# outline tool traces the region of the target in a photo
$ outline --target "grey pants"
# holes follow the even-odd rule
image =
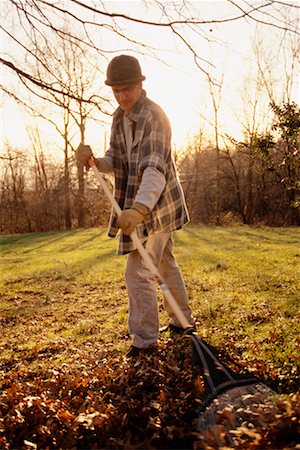
[[[138,252],[139,251],[135,251],[128,254],[125,275],[129,300],[129,317],[128,322],[130,335],[134,335],[132,345],[141,348],[146,348],[157,342],[159,334],[159,320],[157,296],[157,282],[151,279],[151,275],[145,266],[143,261]],[[189,304],[189,301],[180,270],[176,262],[172,252],[173,244],[171,233],[157,233],[148,237],[144,246],[172,294],[189,323],[193,326],[194,322]],[[170,318],[170,323],[181,326],[166,301],[164,301],[165,308]]]

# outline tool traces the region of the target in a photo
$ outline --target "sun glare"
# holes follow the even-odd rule
[[[29,145],[29,140],[28,135],[26,130],[25,117],[22,113],[20,109],[15,107],[15,104],[8,102],[5,107],[1,109],[1,150],[2,152],[7,142],[13,147],[18,148],[25,148]]]

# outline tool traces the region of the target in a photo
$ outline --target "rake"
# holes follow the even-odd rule
[[[267,403],[269,398],[276,393],[265,384],[249,373],[241,375],[236,373],[218,359],[216,349],[202,340],[192,331],[188,330],[186,334],[191,340],[193,347],[193,358],[195,362],[199,366],[204,381],[205,391],[198,411],[197,430],[203,433],[219,423],[218,417],[222,415],[223,434],[225,429],[226,443],[234,447],[234,434],[231,430],[238,427],[245,421],[245,417],[242,411],[251,411],[250,407],[254,404],[258,405]],[[157,279],[164,297],[172,309],[183,329],[187,330],[190,326],[187,320],[160,274],[157,268],[152,261],[138,237],[135,230],[130,236],[136,248],[139,252],[149,272]],[[101,186],[119,217],[122,211],[95,164],[92,164],[92,169]],[[225,415],[221,413],[224,409],[229,410],[231,414],[227,414],[227,421]]]
[[[205,390],[200,403],[197,413],[198,417],[196,425],[197,429],[200,433],[205,433],[209,432],[215,435],[222,431],[223,437],[223,445],[230,445],[235,449],[235,430],[242,426],[253,427],[258,415],[257,410],[264,409],[272,402],[272,397],[277,393],[249,372],[241,374],[234,371],[226,365],[218,358],[216,349],[194,334],[189,334],[193,344],[193,359],[199,366],[204,382]]]

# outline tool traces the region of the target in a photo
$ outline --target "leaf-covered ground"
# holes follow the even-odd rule
[[[0,410],[0,447],[4,449],[85,449],[204,449],[231,448],[233,442],[239,449],[274,449],[297,448],[297,436],[299,432],[300,406],[300,394],[279,395],[266,405],[257,403],[248,411],[247,422],[237,427],[235,418],[225,409],[217,414],[215,423],[202,434],[197,431],[198,408],[201,404],[204,392],[204,385],[200,370],[192,358],[192,345],[188,337],[166,338],[160,341],[157,351],[153,355],[141,356],[133,361],[118,357],[104,356],[102,350],[73,349],[73,356],[77,358],[77,370],[64,363],[60,366],[49,364],[46,371],[42,363],[33,370],[25,366],[14,367],[1,379]],[[54,349],[49,348],[47,352],[35,357],[50,357]],[[226,423],[232,430],[230,443]],[[236,367],[235,362],[228,359],[227,363]]]
[[[122,358],[130,344],[127,328],[127,299],[124,275],[125,259],[115,256],[115,241],[107,238],[105,231],[94,229],[7,236],[1,236],[0,275],[0,449],[131,449],[227,449],[235,445],[240,449],[296,449],[299,434],[300,330],[299,294],[300,290],[300,228],[263,229],[212,227],[191,227],[175,235],[176,256],[184,275],[193,311],[198,323],[198,335],[217,348],[222,361],[238,372],[250,371],[279,394],[265,402],[250,398],[251,407],[242,407],[238,413],[226,408],[216,413],[215,422],[202,433],[198,433],[199,415],[203,394],[203,382],[199,368],[192,362],[190,338],[162,336],[156,354],[130,362]],[[163,326],[168,320],[160,299],[160,318]]]

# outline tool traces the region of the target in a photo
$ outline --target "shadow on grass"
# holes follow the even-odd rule
[[[74,249],[77,249],[94,241],[101,239],[106,235],[106,231],[99,229],[92,230],[93,234],[90,233],[90,229],[81,229],[79,230],[71,230],[59,232],[55,231],[53,232],[31,233],[16,235],[8,235],[0,237],[0,246],[2,247],[3,255],[12,252],[15,248],[18,249],[24,247],[23,254],[26,254],[41,249],[46,248],[56,243],[62,242],[63,251],[70,251]],[[69,240],[73,240],[74,237],[79,239],[74,243],[68,243]],[[108,236],[105,244],[109,241]],[[82,241],[80,241],[80,237],[82,234]]]
[[[200,226],[195,227],[190,226],[185,228],[184,229],[183,234],[179,232],[175,234],[175,241],[179,247],[179,245],[187,245],[186,241],[190,234],[193,244],[193,250],[195,245],[195,238],[198,238],[199,247],[200,251],[202,245],[207,245],[216,246],[225,242],[227,246],[230,246],[238,244],[243,245],[248,244],[250,247],[254,241],[256,245],[260,243],[275,245],[294,245],[300,244],[300,229],[292,227],[290,228],[267,228],[231,227],[209,226],[202,227]]]

